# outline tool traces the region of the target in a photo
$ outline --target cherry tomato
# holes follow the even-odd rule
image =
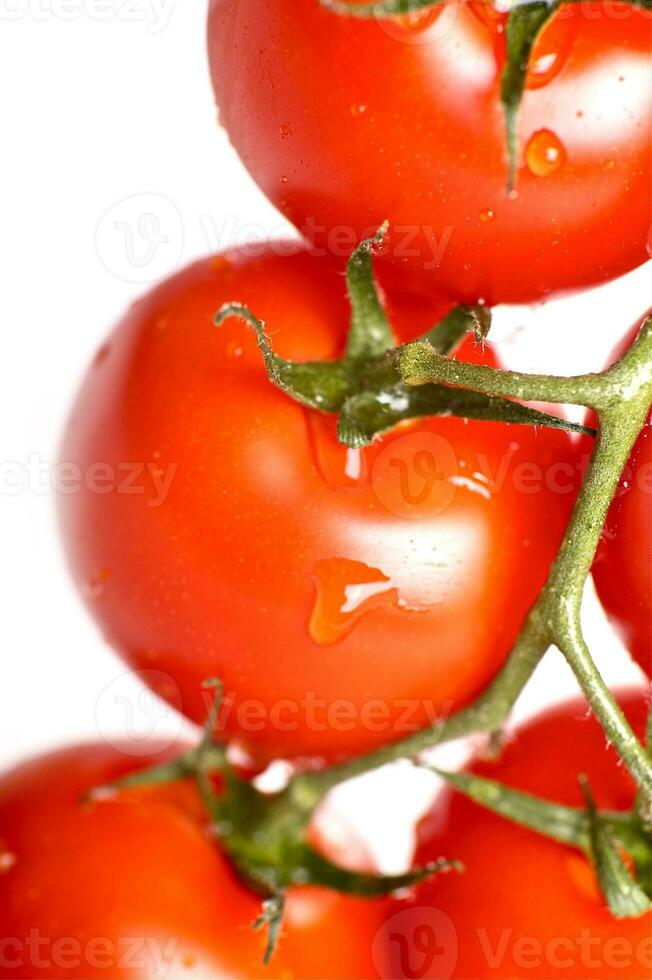
[[[443,854],[462,860],[466,871],[438,877],[422,885],[412,900],[396,905],[385,928],[391,958],[390,977],[471,980],[482,977],[510,980],[569,978],[649,978],[652,967],[651,915],[618,920],[608,911],[590,864],[582,854],[490,813],[461,795],[446,791],[419,829],[418,861]],[[587,774],[597,806],[620,811],[633,807],[635,786],[611,749],[606,748],[604,736],[596,721],[588,716],[586,702],[573,701],[549,711],[521,729],[497,762],[477,762],[472,770],[507,785],[565,805],[583,806],[578,774]],[[638,736],[643,737],[648,706],[643,692],[627,692],[620,701]]]
[[[96,978],[240,978],[269,977],[351,978],[379,976],[371,952],[385,903],[351,898],[319,888],[297,888],[288,895],[282,938],[270,966],[261,964],[267,937],[250,926],[261,913],[261,899],[237,879],[231,867],[207,833],[207,818],[192,782],[105,794],[89,802],[82,802],[88,791],[171,755],[170,751],[136,762],[119,746],[91,744],[56,752],[20,766],[0,779],[0,977],[12,980],[47,977]]]
[[[296,359],[329,359],[342,354],[349,314],[340,275],[305,253],[280,258],[272,245],[256,259],[238,252],[199,262],[154,291],[131,310],[98,355],[79,394],[61,456],[79,478],[78,491],[60,494],[64,536],[74,576],[109,642],[193,720],[202,721],[207,711],[202,682],[219,676],[226,687],[220,727],[260,759],[314,757],[328,761],[364,751],[415,732],[477,695],[504,660],[557,550],[574,496],[579,455],[566,433],[444,417],[401,425],[365,450],[348,450],[337,441],[335,418],[303,408],[268,382],[253,333],[236,319],[216,330],[213,315],[227,301],[240,300],[264,319],[279,354]],[[405,309],[389,306],[402,335],[433,323],[432,310],[418,323],[413,302]],[[462,356],[482,357],[469,341]]]
[[[648,675],[652,675],[652,514],[651,503],[652,483],[652,419],[648,418],[634,448],[618,494],[611,507],[594,566],[593,574],[600,599],[633,656]]]
[[[554,290],[586,286],[621,274],[645,261],[652,211],[652,14],[624,3],[593,6],[566,4],[546,26],[534,48],[518,125],[519,151],[515,191],[509,195],[505,124],[500,98],[500,79],[505,60],[505,17],[488,4],[453,2],[399,18],[361,21],[323,10],[317,0],[210,0],[208,47],[220,118],[244,164],[269,198],[323,254],[343,255],[386,218],[392,222],[391,238],[385,260],[404,270],[406,283],[424,282],[471,302],[483,297],[488,303],[528,301]]]
[[[652,418],[650,415],[635,445],[608,516],[594,565],[593,575],[601,601],[632,655],[648,675],[652,676]],[[641,324],[639,322],[616,353],[614,360],[618,359],[632,343]]]

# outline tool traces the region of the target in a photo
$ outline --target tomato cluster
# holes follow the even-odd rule
[[[501,366],[483,331],[486,307],[606,281],[646,260],[651,217],[652,13],[624,0],[588,18],[582,4],[562,4],[534,37],[519,108],[513,189],[502,91],[513,35],[510,11],[473,0],[360,17],[364,3],[311,0],[210,0],[208,36],[211,71],[223,123],[249,171],[305,239],[236,249],[197,262],[158,286],[128,312],[93,360],[70,417],[60,454],[82,474],[81,493],[61,496],[60,519],[72,576],[108,642],[160,695],[196,724],[210,718],[201,747],[159,748],[136,764],[127,747],[84,744],[25,763],[0,779],[0,978],[296,977],[313,978],[645,977],[650,971],[650,912],[618,920],[607,905],[587,842],[607,810],[611,830],[635,807],[635,787],[583,702],[559,706],[522,729],[493,762],[478,758],[467,772],[559,805],[582,825],[574,837],[548,839],[470,801],[460,787],[443,792],[418,832],[417,865],[427,869],[441,857],[462,861],[399,899],[379,896],[381,877],[359,841],[337,849],[316,829],[313,808],[292,781],[279,810],[249,781],[275,759],[289,760],[298,779],[427,732],[483,695],[504,664],[553,567],[581,484],[586,446],[558,416],[527,415],[519,402],[462,402],[457,387],[429,388],[438,410],[415,410],[390,348],[424,336],[434,345],[462,315],[477,328],[438,351],[487,371]],[[652,601],[651,428],[642,430],[607,521],[594,569],[598,592],[634,658],[650,673]],[[264,932],[252,930],[262,899],[282,896],[285,906],[278,946],[268,967]],[[390,422],[354,438],[341,422],[353,397]],[[608,851],[637,881],[652,861],[642,828],[635,822],[636,853]],[[646,694],[621,691],[622,709],[639,739],[645,734]],[[288,863],[300,850],[293,806],[322,878]],[[372,273],[358,244],[389,218]],[[212,711],[204,683],[218,677],[222,697]],[[350,348],[354,328],[377,348]],[[225,307],[250,321],[217,318]],[[209,750],[222,754],[208,771]],[[338,874],[355,863],[365,872]]]

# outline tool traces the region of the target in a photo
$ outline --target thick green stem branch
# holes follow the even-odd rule
[[[634,734],[598,672],[582,636],[580,619],[582,598],[609,507],[634,444],[652,404],[652,316],[646,320],[637,339],[623,359],[603,374],[566,378],[523,375],[446,359],[428,344],[418,343],[401,348],[397,359],[405,381],[410,384],[443,383],[461,385],[486,394],[587,405],[598,410],[600,425],[596,444],[564,538],[545,585],[526,620],[506,664],[486,690],[473,704],[429,729],[322,772],[301,774],[294,779],[288,791],[297,805],[310,812],[325,794],[340,782],[399,759],[414,757],[424,750],[477,731],[493,732],[503,726],[516,700],[549,647],[555,644],[566,658],[607,735],[646,796],[652,798],[652,762]]]

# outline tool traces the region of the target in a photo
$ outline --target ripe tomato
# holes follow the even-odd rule
[[[610,509],[593,569],[593,576],[600,599],[632,655],[648,675],[652,675],[652,417],[650,416],[635,445],[615,498]],[[640,327],[640,322],[628,336],[613,358],[617,360],[631,345]]]
[[[371,948],[382,919],[384,902],[358,900],[317,888],[294,889],[288,897],[282,937],[270,966],[262,966],[266,936],[249,928],[261,912],[261,899],[241,883],[206,831],[207,818],[192,782],[125,791],[84,804],[82,795],[139,767],[118,747],[92,744],[60,751],[19,766],[0,780],[0,977],[12,980],[48,977],[95,978],[234,978],[273,977],[338,978],[377,977]],[[171,756],[170,751],[138,763],[144,766]]]
[[[335,418],[305,409],[268,383],[254,335],[238,320],[216,330],[212,317],[225,301],[241,300],[265,320],[279,354],[300,360],[334,358],[342,353],[349,313],[340,275],[305,253],[279,258],[271,245],[261,257],[249,258],[238,252],[199,262],[154,291],[129,312],[94,362],[74,408],[61,458],[76,468],[79,491],[60,495],[65,542],[75,578],[108,639],[134,667],[165,675],[159,690],[196,722],[207,715],[202,681],[217,675],[227,691],[221,722],[228,738],[237,738],[259,758],[312,756],[328,760],[362,752],[418,730],[479,692],[504,659],[556,553],[575,492],[576,449],[562,432],[442,417],[400,426],[365,450],[348,450],[337,442]],[[431,315],[410,321],[411,333],[432,323]],[[405,310],[392,310],[405,335]],[[464,357],[480,356],[469,342]]]
[[[615,919],[607,908],[587,859],[580,853],[496,816],[457,793],[446,791],[419,829],[418,861],[442,854],[462,860],[466,871],[426,882],[409,902],[397,903],[385,928],[391,959],[389,977],[471,980],[482,977],[512,980],[566,978],[649,978],[652,965],[651,915],[647,914],[637,919]],[[549,711],[521,729],[496,763],[478,762],[472,767],[477,773],[550,800],[573,806],[584,805],[577,775],[586,774],[599,807],[625,811],[634,804],[634,784],[612,750],[606,749],[604,736],[596,721],[587,714],[586,702],[573,701]],[[643,692],[629,692],[619,700],[639,737],[644,735],[647,707]]]
[[[593,575],[600,598],[632,655],[648,675],[652,673],[652,418],[648,418],[634,448],[618,493],[610,509],[593,570]]]
[[[393,224],[386,260],[405,270],[406,282],[424,281],[470,302],[482,297],[489,303],[529,301],[552,290],[586,286],[623,273],[645,261],[652,210],[652,14],[623,3],[588,8],[580,3],[562,7],[535,45],[520,117],[516,193],[508,197],[505,125],[500,100],[500,76],[504,61],[504,18],[487,3],[452,2],[402,18],[360,21],[321,10],[318,0],[211,0],[207,40],[213,81],[223,123],[244,164],[272,201],[325,254],[343,255],[386,218]]]

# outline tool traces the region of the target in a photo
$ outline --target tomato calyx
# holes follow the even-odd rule
[[[303,806],[291,783],[276,794],[263,793],[252,783],[239,775],[229,761],[226,746],[215,742],[214,733],[222,698],[222,684],[217,680],[209,680],[203,686],[214,691],[214,698],[199,744],[178,758],[155,767],[131,774],[107,787],[99,787],[90,793],[91,797],[108,789],[114,792],[139,787],[160,785],[187,779],[195,781],[205,808],[209,833],[223,853],[227,855],[240,879],[261,896],[262,913],[251,925],[255,929],[268,928],[268,938],[264,959],[265,964],[271,959],[278,939],[283,916],[287,889],[298,886],[322,886],[347,895],[370,899],[385,896],[413,886],[442,871],[462,870],[458,862],[441,859],[399,875],[386,875],[353,871],[335,864],[307,843],[307,831],[313,811],[313,806]]]
[[[347,286],[351,309],[350,327],[344,357],[335,361],[295,362],[279,357],[274,351],[264,325],[250,309],[237,303],[225,304],[214,319],[218,327],[230,317],[240,317],[254,330],[270,381],[287,395],[310,409],[338,415],[338,438],[347,446],[356,448],[368,445],[378,435],[409,419],[438,416],[454,416],[469,419],[558,428],[566,431],[587,433],[587,429],[558,417],[522,405],[512,400],[439,384],[429,384],[418,388],[405,383],[399,369],[393,332],[380,299],[373,274],[373,249],[382,243],[388,227],[386,222],[374,237],[363,241],[352,254],[347,266]],[[468,332],[473,332],[479,342],[483,342],[491,327],[491,312],[484,306],[458,306],[420,338],[420,342],[443,355],[452,353]]]
[[[652,908],[652,840],[637,806],[631,812],[597,811],[586,777],[580,775],[579,779],[586,805],[584,809],[554,803],[511,788],[494,780],[468,773],[453,773],[427,766],[457,791],[494,813],[521,826],[582,852],[590,863],[611,913],[617,918],[637,918]]]

